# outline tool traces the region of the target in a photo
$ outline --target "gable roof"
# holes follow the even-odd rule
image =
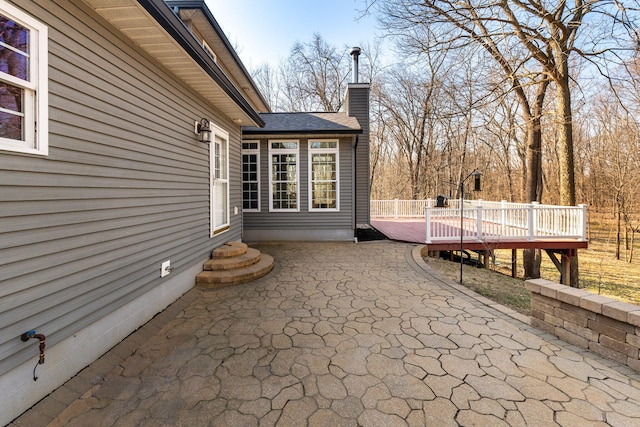
[[[287,134],[309,133],[318,134],[358,134],[363,132],[362,127],[356,118],[351,116],[344,112],[294,112],[290,113],[261,113],[260,115],[266,125],[262,128],[254,127],[243,127],[242,130],[244,135]]]
[[[242,92],[208,54],[184,23],[163,0],[119,0],[115,1],[93,0],[83,0],[92,8],[137,45],[218,108],[226,115],[237,122],[252,123],[259,126],[264,122],[254,107]]]
[[[187,26],[189,28],[195,27],[214,51],[218,62],[226,73],[236,82],[238,87],[242,89],[243,94],[250,100],[258,111],[265,112],[270,112],[271,108],[260,91],[219,24],[206,4],[204,0],[165,0],[166,4],[173,9]]]

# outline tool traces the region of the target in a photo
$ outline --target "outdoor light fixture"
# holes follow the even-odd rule
[[[459,283],[463,285],[463,253],[464,247],[463,243],[464,233],[464,219],[463,215],[464,205],[464,184],[472,175],[474,178],[474,191],[481,191],[481,179],[482,173],[475,169],[468,176],[461,181],[460,186],[460,278]]]
[[[472,175],[474,178],[474,191],[481,191],[481,178],[482,174],[476,170],[472,173]]]
[[[206,118],[202,118],[199,122],[196,122],[196,132],[198,135],[198,139],[200,142],[211,143],[211,135],[212,134],[210,121]]]

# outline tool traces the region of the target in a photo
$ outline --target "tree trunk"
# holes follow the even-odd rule
[[[527,181],[528,197],[528,202],[541,201],[541,149],[542,135],[540,123],[540,116],[533,116],[527,125],[527,137],[528,141],[527,160],[528,167],[527,168],[529,173]],[[523,256],[524,278],[529,279],[540,278],[541,253],[540,249],[523,249]]]
[[[540,249],[523,249],[523,259],[524,273],[525,279],[540,278],[541,253]]]
[[[546,78],[538,84],[535,102],[533,106],[532,116],[530,120],[530,124],[527,124],[527,159],[529,176],[528,179],[528,192],[529,200],[526,202],[542,202],[542,129],[541,122],[546,91],[550,81]]]
[[[558,138],[560,189],[560,204],[567,206],[575,206],[576,202],[574,166],[574,157],[572,127],[572,123],[571,100],[568,73],[565,73],[563,77],[560,81],[556,81],[557,88],[556,93],[557,100]]]
[[[566,56],[562,55],[562,59],[559,63],[560,70],[560,77],[556,82],[556,88],[558,129],[559,168],[560,182],[560,204],[567,206],[575,206],[576,204],[573,143],[571,102],[568,67]],[[571,258],[570,273],[570,286],[579,288],[579,278],[578,257],[576,253],[576,256]]]
[[[529,174],[527,181],[527,190],[528,198],[527,202],[542,202],[542,133],[541,120],[546,90],[549,84],[549,80],[545,79],[538,84],[535,102],[533,106],[533,112],[527,123],[527,169]],[[524,273],[526,278],[540,278],[540,266],[542,257],[540,249],[525,249],[523,252],[523,259]]]

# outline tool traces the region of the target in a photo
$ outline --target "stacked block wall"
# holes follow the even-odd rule
[[[526,288],[532,292],[531,307],[531,324],[570,343],[590,350],[606,358],[614,360],[640,372],[640,306],[622,302],[603,296],[593,294],[584,290],[573,288],[543,279],[534,279],[525,281]]]

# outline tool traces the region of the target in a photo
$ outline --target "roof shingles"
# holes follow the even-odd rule
[[[261,113],[260,115],[266,124],[263,128],[253,127],[244,127],[242,132],[246,135],[290,133],[349,133],[347,134],[361,133],[362,129],[357,119],[344,112],[295,112],[293,113]]]

